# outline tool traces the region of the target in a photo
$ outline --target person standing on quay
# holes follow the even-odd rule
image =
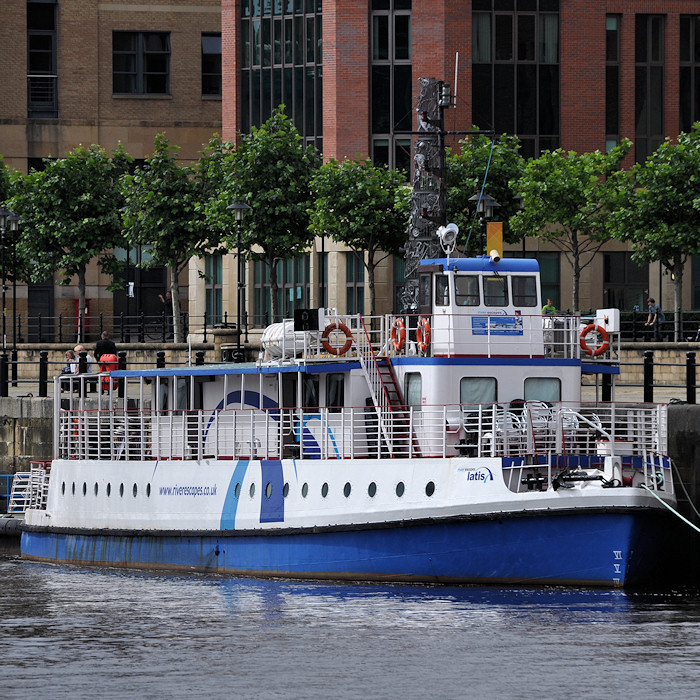
[[[653,341],[658,342],[662,341],[662,327],[665,320],[665,316],[659,305],[655,302],[654,298],[648,298],[648,308],[649,314],[645,326],[653,328],[653,333],[652,337]]]
[[[95,347],[95,360],[99,363],[101,356],[109,354],[116,355],[117,351],[115,343],[109,336],[108,332],[106,330],[101,333],[101,339],[96,342]]]

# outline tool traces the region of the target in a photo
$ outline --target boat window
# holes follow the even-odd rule
[[[450,304],[449,295],[449,278],[445,275],[436,275],[435,296],[435,306],[446,306]]]
[[[533,307],[538,306],[538,302],[536,284],[536,278],[533,276],[512,276],[512,286],[513,304],[517,307]]]
[[[188,409],[188,384],[186,378],[177,378],[177,409]]]
[[[319,392],[319,377],[315,374],[313,375],[303,374],[302,395],[302,406],[306,408],[317,408],[319,404],[318,396]]]
[[[419,411],[422,404],[422,379],[420,373],[408,373],[405,375],[404,386],[404,393],[406,405],[413,406]]]
[[[489,377],[463,377],[460,382],[460,403],[465,404],[493,403],[497,401],[497,382],[495,378]]]
[[[561,379],[554,377],[529,377],[525,379],[524,392],[524,397],[526,401],[531,401],[535,400],[547,402],[556,402],[561,400]]]
[[[455,301],[458,306],[478,306],[480,303],[480,296],[479,291],[478,276],[470,275],[461,275],[455,277]]]
[[[500,276],[486,277],[483,278],[484,290],[484,304],[487,306],[498,306],[500,307],[508,305],[508,296],[507,277]]]
[[[420,275],[419,284],[419,307],[431,307],[431,275],[427,274],[422,275]]]
[[[344,373],[329,373],[326,377],[326,405],[331,413],[336,413],[341,411],[344,404]]]

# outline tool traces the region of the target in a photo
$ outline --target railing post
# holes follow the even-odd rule
[[[686,353],[686,400],[688,404],[696,404],[696,354],[693,350]]]
[[[203,314],[203,342],[206,343],[207,341],[207,318],[206,314],[207,313]]]
[[[59,343],[63,343],[63,321],[62,314],[59,314],[58,318],[59,334]],[[41,316],[39,316],[39,337],[41,341]]]
[[[126,351],[118,351],[118,370],[126,370],[127,365],[126,358]],[[118,398],[124,398],[125,394],[125,377],[120,377],[118,381]]]
[[[156,352],[156,368],[165,368],[166,366],[165,355],[165,351],[161,350]]]
[[[644,353],[644,358],[643,373],[644,379],[643,383],[644,401],[646,403],[653,403],[653,377],[654,373],[653,352],[652,350],[646,350]]]
[[[8,378],[8,355],[5,351],[0,354],[0,397],[6,397],[9,395]]]
[[[79,374],[83,374],[87,373],[87,351],[84,350],[79,353],[78,366],[78,370]]]
[[[12,386],[15,387],[18,385],[18,352],[15,346],[11,352],[11,360],[12,368],[11,370]]]
[[[45,350],[40,351],[39,368],[39,397],[48,397],[48,351]]]
[[[204,360],[205,352],[201,350],[199,350],[195,352],[195,365],[202,365],[204,364]]]

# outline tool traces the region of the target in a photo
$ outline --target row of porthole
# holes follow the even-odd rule
[[[132,494],[134,498],[138,495],[138,485],[134,482],[132,489]],[[111,497],[112,488],[111,483],[107,483],[106,488],[106,495]],[[119,487],[119,496],[124,497],[125,488],[122,482]],[[87,496],[87,483],[83,481],[82,490],[82,495]],[[151,492],[151,486],[149,482],[146,486],[146,496],[150,498]],[[99,493],[99,486],[97,482],[95,482],[93,490],[96,497]],[[74,497],[76,493],[76,483],[72,482],[71,493]],[[65,495],[66,489],[66,482],[64,481],[61,486],[62,495]]]
[[[435,485],[433,481],[428,481],[425,487],[425,493],[429,498],[435,493]],[[396,496],[400,498],[405,494],[405,486],[403,482],[398,482],[395,488]],[[377,494],[377,486],[375,482],[371,482],[368,486],[367,493],[372,498]],[[272,483],[268,482],[265,488],[265,495],[268,499],[272,497],[273,488]],[[350,496],[352,489],[350,482],[346,482],[343,489],[343,493],[346,498]],[[309,491],[309,487],[308,483],[304,483],[301,488],[301,494],[303,498],[307,498]],[[326,498],[329,491],[329,487],[328,483],[323,483],[321,490],[321,497]],[[290,487],[288,482],[283,485],[282,494],[284,498],[288,497]],[[239,481],[235,487],[235,497],[240,499],[241,489],[241,484]],[[249,488],[249,496],[253,498],[256,490],[255,483],[252,483]]]
[[[429,498],[435,493],[435,482],[429,481],[425,487],[425,493]],[[405,494],[405,486],[403,482],[398,482],[395,489],[396,496],[400,498]],[[372,498],[376,495],[377,487],[375,482],[371,482],[367,488],[368,495]],[[350,495],[352,490],[351,483],[347,481],[342,492],[347,499]],[[265,491],[266,498],[271,498],[273,490],[272,483],[268,481]],[[307,498],[309,490],[308,483],[303,483],[301,490],[302,498]],[[324,483],[321,488],[321,494],[323,498],[327,497],[329,490],[328,483]],[[289,482],[283,486],[283,497],[287,499],[289,492]],[[240,481],[235,488],[235,497],[239,499],[241,491]],[[253,482],[249,489],[249,494],[252,499],[255,494],[255,483]],[[131,490],[134,497],[138,496],[138,487],[135,482]],[[83,497],[87,495],[87,483],[83,481],[82,490]],[[122,482],[119,487],[119,495],[123,498],[125,489]],[[106,484],[106,495],[111,497],[111,483]],[[94,495],[99,496],[99,486],[97,481],[94,485]],[[151,486],[149,482],[146,487],[146,496],[150,498]],[[76,489],[76,483],[72,481],[71,492],[75,497]],[[66,491],[66,482],[64,480],[61,489],[63,496]]]

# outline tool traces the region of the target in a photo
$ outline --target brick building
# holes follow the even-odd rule
[[[473,125],[519,135],[527,157],[557,146],[580,152],[610,147],[626,136],[636,144],[628,162],[644,159],[667,136],[673,137],[700,118],[700,4],[695,0],[440,0],[426,2],[387,0],[222,0],[223,72],[223,134],[230,139],[267,119],[274,105],[285,103],[305,141],[321,148],[325,158],[366,156],[394,167],[409,167],[419,77],[433,77],[451,84],[457,105],[446,114],[446,129],[460,132]],[[325,303],[351,313],[364,305],[362,272],[348,254],[327,241],[317,240],[314,252],[306,262],[287,266],[283,287],[286,314],[298,305]],[[628,246],[611,242],[584,273],[581,286],[582,308],[612,306],[629,309],[650,294],[672,308],[671,282],[656,266],[640,269],[631,262]],[[540,258],[545,285],[559,306],[566,307],[571,283],[569,268],[558,249],[532,238],[524,243],[526,253]],[[401,261],[389,265],[378,293],[382,311],[391,310],[401,278]],[[249,277],[257,292],[248,296],[248,313],[259,320],[270,307],[264,296],[265,272],[255,268]],[[685,307],[700,309],[700,260],[686,273]],[[328,290],[321,289],[322,279],[329,280]]]
[[[111,151],[119,142],[135,159],[142,159],[151,152],[156,134],[164,131],[172,143],[180,147],[178,158],[193,160],[213,133],[221,131],[221,29],[219,0],[171,0],[145,3],[138,0],[107,2],[99,0],[2,0],[0,11],[4,37],[0,45],[0,151],[7,165],[22,172],[42,167],[42,158],[59,157],[79,145],[98,144]],[[43,284],[17,287],[17,311],[24,315],[50,317],[75,315],[77,294],[74,286],[62,287],[47,279]],[[129,301],[129,313],[159,311],[158,296],[166,287],[165,270],[141,271],[131,268],[130,277],[135,283],[135,297]],[[95,267],[89,271],[87,295],[90,299],[89,314],[110,316],[127,310],[126,294],[106,291],[110,280]],[[43,340],[49,340],[56,328],[44,328]]]

